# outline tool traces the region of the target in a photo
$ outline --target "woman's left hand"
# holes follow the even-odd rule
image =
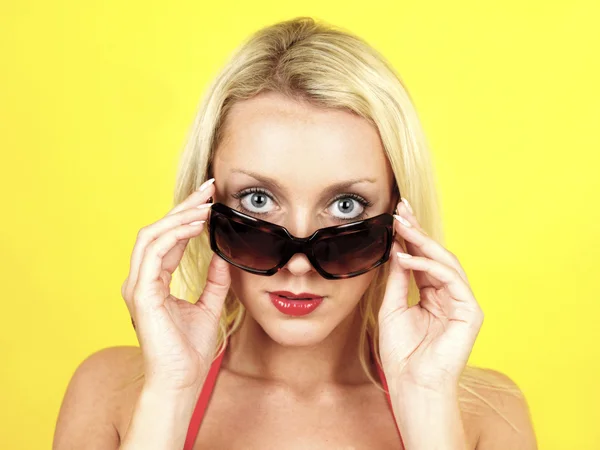
[[[455,391],[461,374],[466,364],[483,321],[484,315],[475,298],[465,274],[456,256],[426,234],[406,205],[401,201],[396,208],[400,215],[413,226],[407,226],[394,219],[396,238],[392,248],[390,273],[378,319],[380,352],[384,372],[389,383],[393,382],[395,386],[408,385],[438,392]],[[410,270],[414,270],[415,280],[420,292],[420,303],[408,308],[407,297],[409,284]],[[395,253],[403,251],[399,243],[402,236],[411,257],[401,258]]]

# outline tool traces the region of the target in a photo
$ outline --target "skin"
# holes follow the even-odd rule
[[[475,414],[459,411],[452,386],[456,380],[436,378],[438,371],[428,368],[444,364],[443,373],[457,373],[469,354],[480,323],[475,299],[469,297],[468,283],[458,264],[441,246],[434,246],[404,204],[392,197],[393,176],[376,129],[363,119],[344,111],[326,110],[268,93],[234,105],[226,123],[226,138],[216,151],[213,170],[214,184],[202,194],[193,193],[179,211],[204,203],[209,196],[232,207],[285,227],[296,237],[307,237],[316,229],[389,212],[396,210],[414,226],[408,228],[395,221],[397,239],[392,251],[403,251],[398,242],[406,239],[411,261],[392,258],[393,275],[388,283],[380,320],[382,355],[394,407],[392,415],[384,395],[368,379],[356,356],[358,337],[357,304],[374,276],[374,271],[347,280],[327,280],[318,275],[304,255],[296,254],[281,271],[270,277],[254,275],[229,265],[232,288],[249,312],[239,331],[232,338],[194,449],[284,448],[289,449],[394,449],[401,448],[395,425],[400,424],[407,449],[433,448],[494,450],[507,448],[529,450],[536,448],[526,402],[491,390],[485,397],[501,408],[499,412],[524,431],[518,435],[497,413],[482,409]],[[118,448],[110,445],[126,434],[143,385],[139,384],[121,390],[122,382],[143,368],[145,359],[139,347],[114,347],[96,353],[78,369],[65,400],[57,428],[57,442],[76,442],[70,435],[90,423],[103,424],[103,448]],[[294,319],[280,313],[270,302],[267,292],[276,290],[303,291],[327,297],[310,315]],[[445,329],[436,310],[452,315],[450,300],[470,305],[474,325],[458,327],[455,336],[462,338],[458,353],[427,357],[432,349],[445,347]],[[427,291],[425,307],[407,308],[402,294],[410,269],[420,272],[419,281]],[[341,190],[325,193],[332,184],[357,178],[372,179]],[[436,276],[462,278],[458,299],[455,280],[450,291]],[[373,204],[365,208],[349,197],[334,199],[337,194],[358,194]],[[234,195],[247,188],[267,189],[267,196],[251,192],[238,199]],[[279,188],[260,180],[266,176],[277,182]],[[188,373],[187,367],[173,373]],[[434,393],[432,386],[443,386]],[[430,433],[431,424],[438,432]],[[427,385],[417,384],[425,378]]]

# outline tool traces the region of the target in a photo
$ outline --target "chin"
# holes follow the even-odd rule
[[[275,319],[272,317],[259,318],[253,317],[254,319],[269,337],[280,345],[288,347],[305,347],[317,345],[326,339],[335,327],[331,324],[325,323],[321,320],[302,318],[279,318]]]

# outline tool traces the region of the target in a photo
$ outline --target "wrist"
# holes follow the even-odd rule
[[[403,438],[406,450],[427,450],[431,449],[464,450],[467,445],[466,436],[462,420],[457,391],[452,385],[434,389],[426,386],[416,386],[412,383],[398,383],[393,389],[390,385],[390,395],[395,419]]]
[[[143,392],[146,392],[150,396],[163,399],[176,398],[174,399],[193,397],[200,393],[203,383],[196,383],[192,385],[184,386],[176,386],[170,383],[166,383],[158,380],[145,380],[143,387]]]
[[[416,398],[431,398],[432,400],[449,399],[456,398],[458,394],[458,383],[452,382],[438,383],[432,384],[418,383],[404,379],[400,379],[394,380],[389,384],[390,391],[394,391],[399,397]]]
[[[185,389],[174,389],[168,385],[145,382],[137,400],[129,427],[121,442],[123,448],[141,448],[149,450],[174,450],[183,448],[188,428],[197,400],[198,389],[192,387]]]
[[[199,371],[193,379],[192,381],[180,382],[174,377],[171,378],[163,376],[146,376],[144,379],[144,389],[152,392],[158,395],[177,396],[187,396],[195,393],[199,393],[204,384],[208,371]]]
[[[412,384],[400,384],[393,387],[389,387],[390,396],[395,414],[403,421],[414,421],[419,415],[426,416],[433,415],[442,416],[459,412],[458,390],[451,387],[446,387],[438,389],[431,389],[430,387],[416,386]]]

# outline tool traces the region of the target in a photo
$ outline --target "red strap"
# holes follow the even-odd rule
[[[223,350],[217,358],[213,362],[205,381],[192,416],[188,430],[183,450],[192,450],[206,409],[212,393],[221,364],[225,351]]]
[[[376,364],[376,365],[380,380],[385,391],[385,395],[393,418],[398,435],[402,443],[402,448],[405,448],[404,444],[394,413],[388,387],[386,378],[382,368],[379,364],[378,360],[374,356],[373,347],[371,339],[369,337],[369,342],[371,350],[371,354]]]

